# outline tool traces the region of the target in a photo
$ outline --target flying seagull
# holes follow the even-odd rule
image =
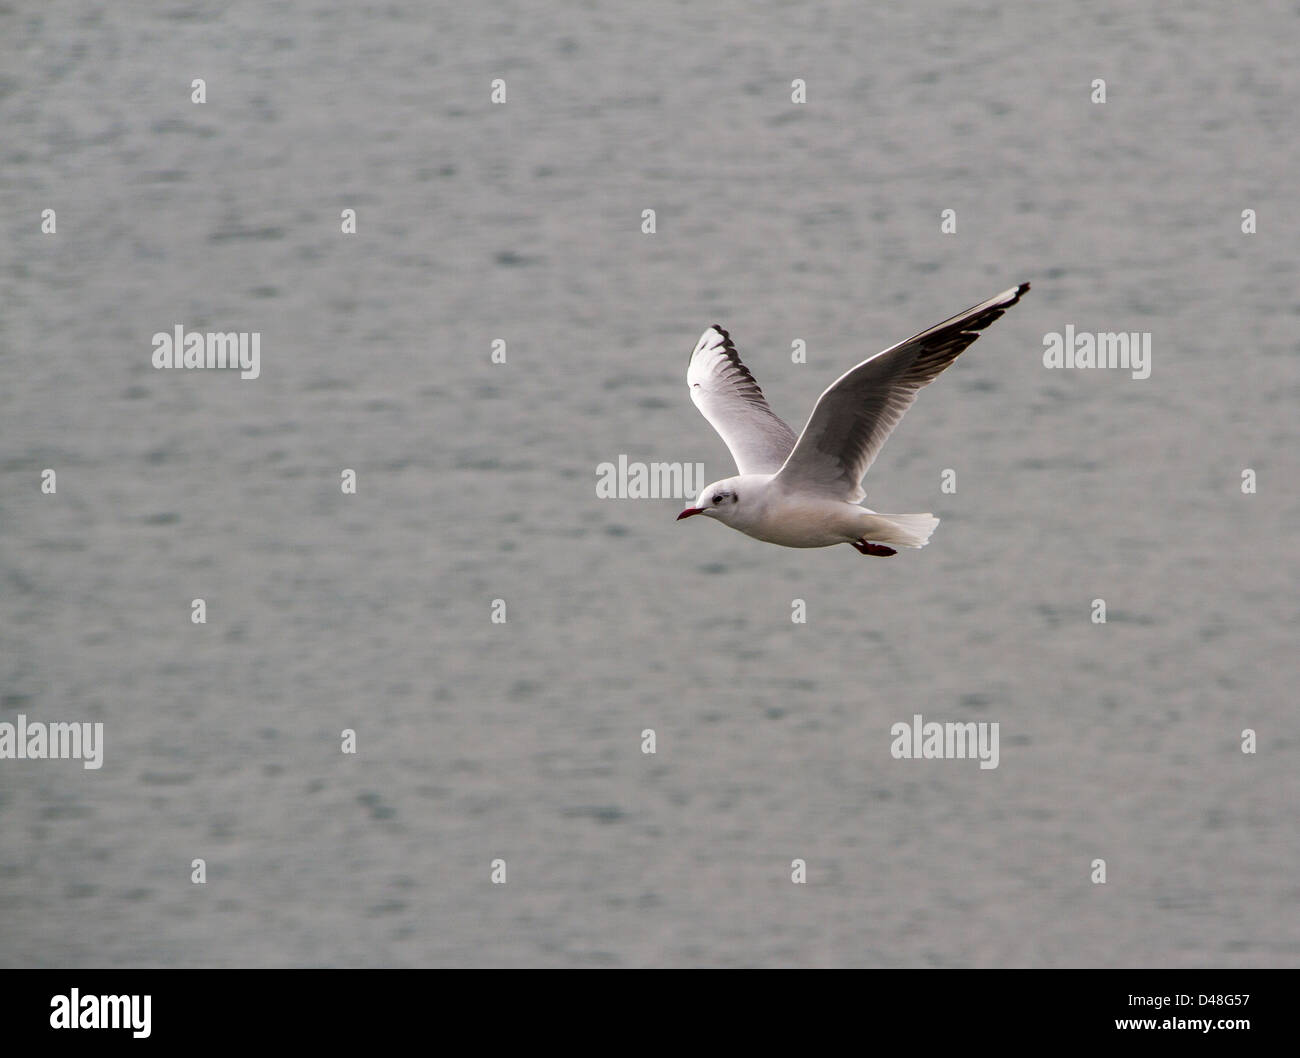
[[[939,521],[931,514],[879,514],[859,505],[866,495],[860,483],[885,442],[922,387],[930,383],[1031,287],[1025,282],[856,365],[821,394],[798,440],[788,425],[773,412],[751,372],[743,364],[727,331],[716,324],[704,332],[690,357],[687,380],[692,400],[725,442],[740,473],[705,487],[677,519],[703,514],[760,540],[788,547],[807,548],[849,543],[864,555],[891,556],[897,547],[923,548]]]

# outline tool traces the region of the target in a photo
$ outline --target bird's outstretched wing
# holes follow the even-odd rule
[[[859,484],[887,439],[923,386],[932,381],[978,338],[980,331],[999,318],[1030,289],[1026,282],[886,350],[852,368],[821,394],[806,426],[777,477],[795,490],[817,492],[856,504],[866,496]]]
[[[692,400],[727,445],[741,474],[772,474],[782,467],[796,444],[791,428],[773,412],[750,371],[741,361],[727,331],[715,325],[704,332],[691,355],[688,366],[687,382]]]

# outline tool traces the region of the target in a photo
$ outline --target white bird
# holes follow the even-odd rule
[[[752,374],[742,363],[727,331],[716,325],[705,331],[690,357],[687,380],[691,398],[731,451],[740,475],[707,485],[677,519],[704,514],[759,540],[789,547],[807,548],[849,543],[864,555],[894,556],[895,546],[923,548],[939,521],[931,514],[880,514],[859,505],[866,496],[860,483],[885,442],[921,389],[935,378],[992,323],[1030,289],[1025,282],[856,365],[821,394],[798,441],[789,426],[773,412]]]

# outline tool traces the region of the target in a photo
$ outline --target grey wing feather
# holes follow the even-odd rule
[[[690,357],[687,380],[692,400],[727,445],[741,474],[775,473],[785,463],[796,442],[791,428],[773,412],[752,374],[740,359],[728,332],[715,324],[704,332]]]
[[[855,503],[864,499],[861,481],[891,433],[915,399],[918,391],[941,373],[992,323],[1030,289],[1025,282],[870,358],[845,373],[820,396],[806,426],[777,477],[795,490],[819,492]]]

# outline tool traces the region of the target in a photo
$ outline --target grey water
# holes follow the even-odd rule
[[[0,964],[8,966],[1300,966],[1296,603],[1299,104],[1296,4],[522,4],[9,3],[0,7],[0,720],[102,722],[104,762],[0,759]],[[858,360],[1026,279],[1034,289],[921,395],[865,481],[870,507],[940,516],[931,546],[882,561],[848,549],[782,550],[698,519],[675,523],[682,500],[597,499],[597,466],[609,460],[704,462],[707,481],[734,473],[725,448],[687,398],[686,356],[709,323],[726,326],[777,410],[798,429],[822,389]],[[262,374],[154,369],[151,337],[174,329],[259,332]],[[999,724],[1000,762],[894,759],[889,728],[914,717]],[[1065,330],[1150,333],[1152,374],[1044,367],[1044,337]]]

